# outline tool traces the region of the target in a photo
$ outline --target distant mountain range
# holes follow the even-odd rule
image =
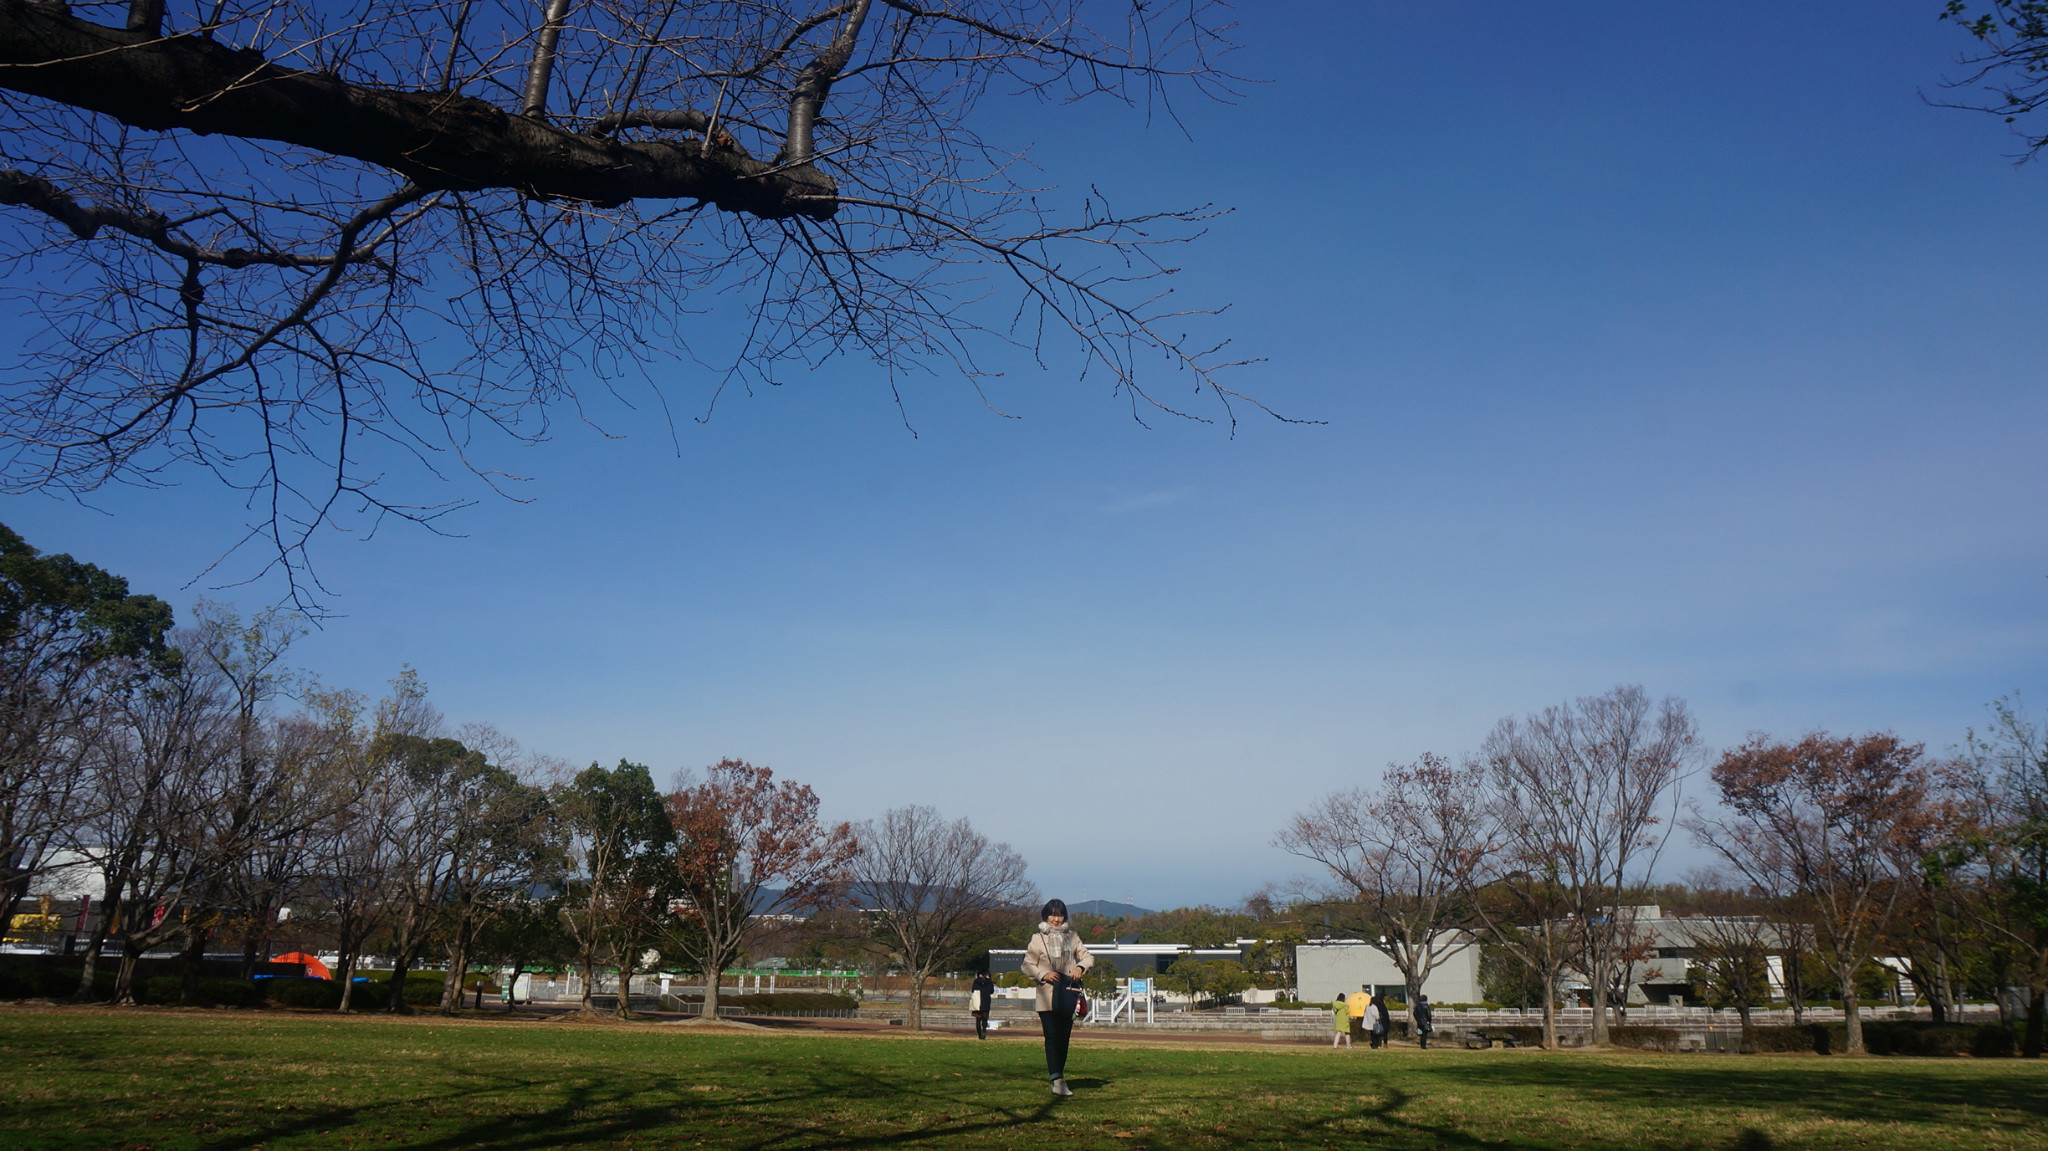
[[[1153,914],[1150,910],[1130,904],[1096,899],[1069,904],[1069,912],[1074,915],[1088,915],[1106,918],[1138,918]]]

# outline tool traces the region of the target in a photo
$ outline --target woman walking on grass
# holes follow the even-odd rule
[[[1051,899],[1042,908],[1042,922],[1028,944],[1021,968],[1037,985],[1036,1011],[1041,1022],[1052,1094],[1063,1097],[1073,1094],[1064,1081],[1064,1068],[1082,980],[1094,960],[1077,935],[1066,927],[1067,907],[1061,899]]]
[[[988,972],[978,973],[971,986],[969,994],[969,1007],[978,1039],[986,1040],[989,1019],[991,1014],[994,984]]]
[[[1333,1048],[1340,1046],[1351,1049],[1351,1024],[1348,1001],[1346,995],[1338,994],[1333,1002],[1334,1026]]]

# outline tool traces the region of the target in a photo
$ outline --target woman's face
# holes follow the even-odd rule
[[[1049,927],[1056,929],[1063,928],[1066,921],[1066,916],[1056,914],[1047,916],[1046,921]]]

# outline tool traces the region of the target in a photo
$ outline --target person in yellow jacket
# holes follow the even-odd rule
[[[1354,1041],[1365,1037],[1365,1021],[1371,1002],[1368,986],[1362,986],[1361,990],[1350,995],[1347,1000],[1347,1009],[1350,1036]]]

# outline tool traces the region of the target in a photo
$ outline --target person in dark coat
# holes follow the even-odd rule
[[[1373,997],[1371,1022],[1372,1038],[1372,1047],[1376,1049],[1390,1045],[1391,1019],[1386,995],[1380,994]]]
[[[971,985],[969,995],[969,1004],[978,1040],[986,1038],[995,985],[989,973],[983,972],[978,974]]]
[[[1426,1049],[1429,1038],[1433,1031],[1433,1011],[1426,994],[1418,992],[1415,1004],[1411,1012],[1412,1029],[1421,1049]]]

